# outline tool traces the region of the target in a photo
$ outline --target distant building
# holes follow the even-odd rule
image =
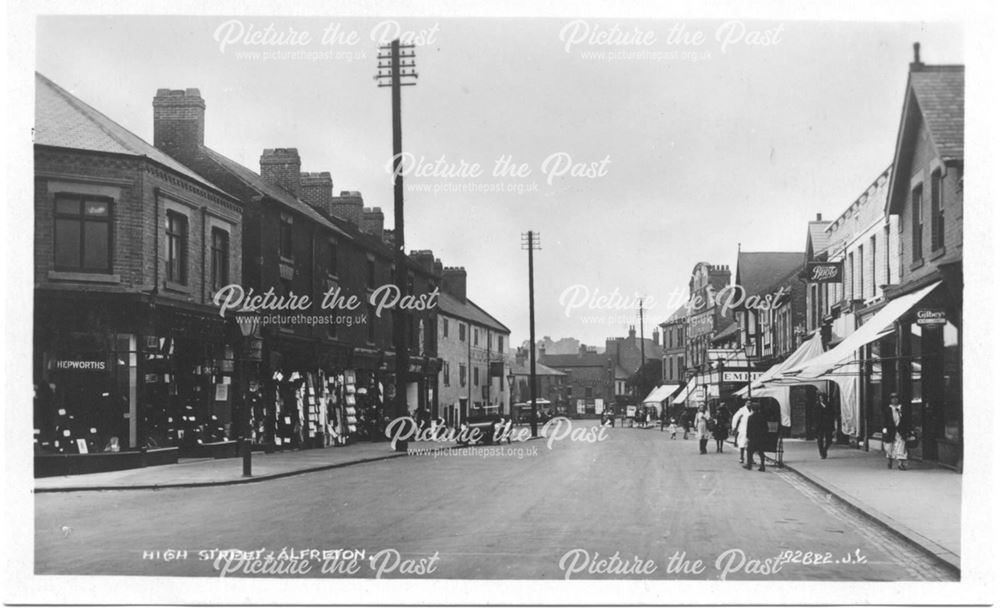
[[[438,313],[438,353],[442,361],[439,399],[442,410],[435,416],[443,417],[450,423],[460,422],[474,410],[488,409],[494,413],[511,414],[510,390],[508,377],[510,369],[508,354],[510,329],[466,296],[466,270],[461,267],[443,267]]]

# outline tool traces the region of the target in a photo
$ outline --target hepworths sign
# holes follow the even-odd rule
[[[805,282],[820,283],[839,283],[843,281],[843,262],[807,262]]]

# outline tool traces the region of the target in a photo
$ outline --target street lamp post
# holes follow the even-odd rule
[[[243,339],[243,344],[239,359],[240,365],[241,390],[239,394],[240,401],[239,412],[238,451],[242,458],[243,477],[252,477],[252,456],[250,444],[250,422],[249,395],[248,362],[259,362],[259,352],[253,344],[257,339],[257,333],[260,328],[260,318],[252,312],[244,315],[238,322],[239,329]]]

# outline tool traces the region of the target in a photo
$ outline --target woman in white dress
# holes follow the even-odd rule
[[[731,423],[731,428],[736,436],[736,444],[740,451],[740,463],[743,463],[747,444],[747,424],[750,414],[749,406],[749,399],[733,416]]]

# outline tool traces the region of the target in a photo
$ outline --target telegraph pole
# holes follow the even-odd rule
[[[531,431],[532,437],[537,437],[538,433],[537,420],[537,409],[536,360],[535,320],[534,305],[533,270],[533,251],[541,249],[538,234],[533,231],[522,234],[522,249],[528,250],[529,278],[529,314],[531,351],[530,352],[530,385],[531,407]]]
[[[415,82],[403,79],[416,79],[414,44],[401,44],[398,38],[389,44],[380,46],[378,57],[378,73],[374,78],[380,87],[391,87],[393,151],[394,197],[394,256],[395,272],[393,281],[403,296],[408,293],[404,232],[404,195],[402,169],[401,86],[416,86]],[[393,313],[393,339],[396,357],[394,417],[407,416],[406,399],[406,377],[409,371],[407,316],[400,308]]]

